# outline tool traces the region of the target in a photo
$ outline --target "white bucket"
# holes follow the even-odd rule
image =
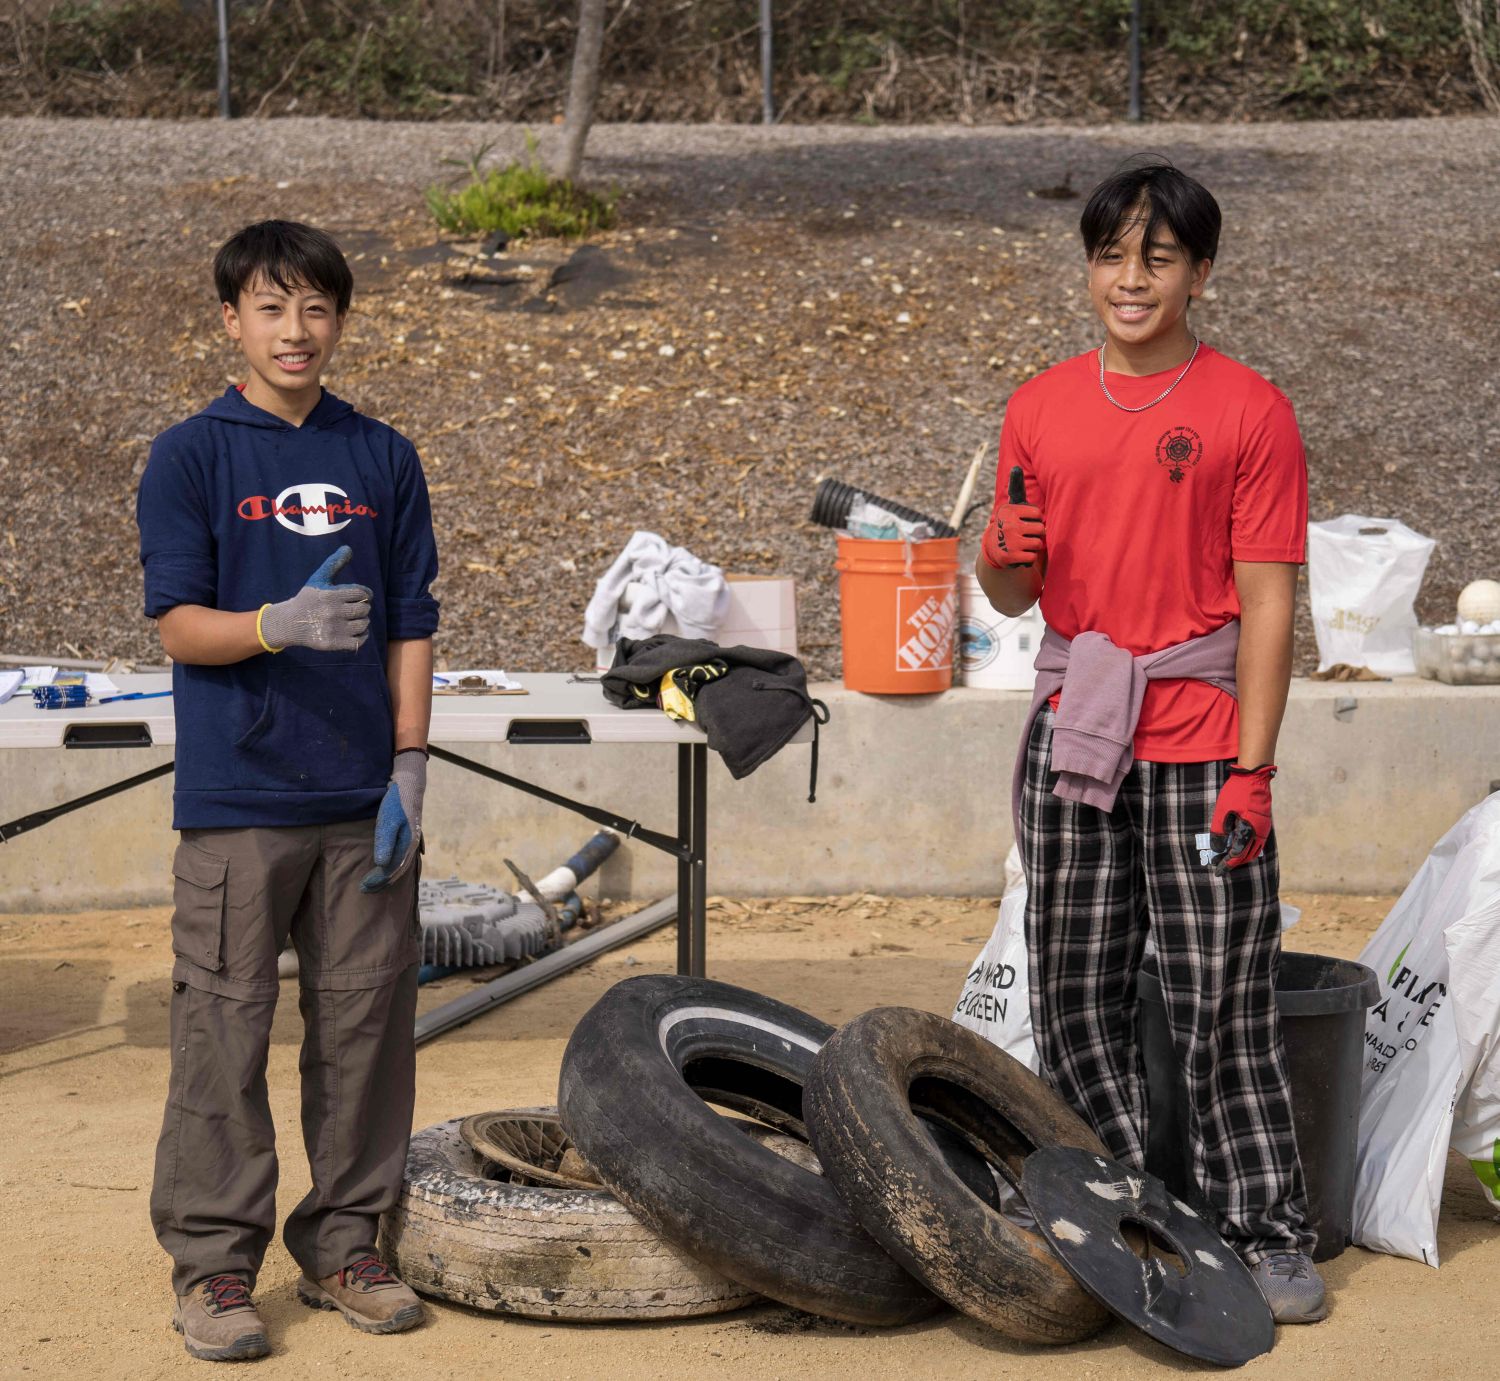
[[[958,654],[955,670],[963,685],[971,687],[1031,691],[1035,682],[1034,663],[1045,626],[1037,606],[1019,617],[1010,618],[992,609],[972,571],[959,573],[960,618],[958,628]]]

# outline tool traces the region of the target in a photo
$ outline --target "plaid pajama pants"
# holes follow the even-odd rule
[[[1145,1163],[1147,1100],[1138,1036],[1136,981],[1148,929],[1154,938],[1171,1035],[1187,1089],[1191,1167],[1196,1184],[1216,1211],[1224,1238],[1251,1264],[1273,1251],[1312,1250],[1303,1174],[1296,1146],[1274,986],[1280,951],[1278,868],[1274,834],[1259,859],[1214,878],[1200,863],[1194,836],[1206,831],[1228,763],[1136,763],[1127,775],[1111,813],[1056,797],[1051,762],[1053,711],[1043,706],[1027,746],[1020,840],[1029,889],[1026,920],[1034,1033],[1045,1077],[1093,1127],[1117,1160],[1140,1169]]]

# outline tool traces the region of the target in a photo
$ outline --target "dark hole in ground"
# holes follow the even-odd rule
[[[455,251],[447,244],[440,241],[400,248],[388,235],[368,229],[349,229],[330,232],[344,253],[354,277],[356,292],[397,287],[411,268],[444,263]]]
[[[547,293],[559,299],[568,308],[574,310],[594,304],[606,293],[623,286],[633,280],[636,275],[622,267],[601,246],[585,244],[576,249],[568,259],[553,270],[546,289]]]

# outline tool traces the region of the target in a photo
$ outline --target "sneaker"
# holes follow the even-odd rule
[[[315,1281],[304,1275],[298,1283],[298,1298],[309,1307],[340,1312],[351,1326],[366,1332],[382,1334],[406,1331],[421,1323],[424,1316],[423,1306],[413,1291],[389,1271],[377,1257],[368,1254],[332,1275]]]
[[[237,1274],[220,1274],[208,1278],[187,1294],[178,1296],[172,1323],[175,1330],[183,1335],[186,1351],[196,1359],[214,1361],[249,1360],[267,1355],[270,1351],[263,1325],[252,1302],[247,1281]]]
[[[1313,1323],[1326,1319],[1328,1312],[1324,1283],[1310,1256],[1301,1252],[1280,1251],[1269,1254],[1250,1268],[1277,1324]]]

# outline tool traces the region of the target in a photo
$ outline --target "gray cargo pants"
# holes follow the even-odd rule
[[[253,1285],[274,1228],[278,1169],[266,1081],[270,1033],[278,992],[277,959],[290,934],[300,962],[302,1127],[313,1187],[284,1223],[284,1239],[293,1258],[314,1279],[325,1277],[375,1248],[379,1216],[396,1202],[401,1187],[414,1103],[414,1027],[419,928],[416,867],[383,893],[364,894],[358,884],[372,864],[373,819],[333,825],[184,830],[173,861],[174,889],[170,1083],[151,1196],[151,1217],[158,1240],[174,1260],[173,1289],[184,1295],[200,1280],[223,1271],[244,1274]]]

